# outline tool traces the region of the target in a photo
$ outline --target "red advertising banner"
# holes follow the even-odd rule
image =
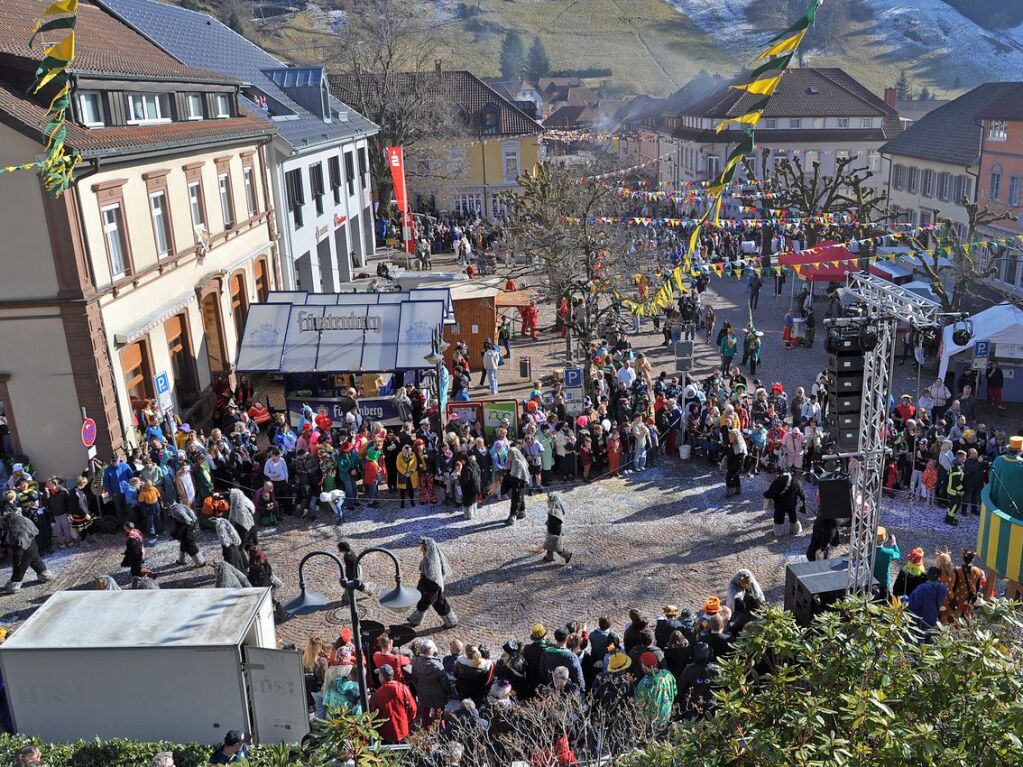
[[[407,188],[404,170],[403,149],[399,147],[387,147],[388,162],[391,170],[395,196],[399,212],[402,229],[402,237],[405,251],[410,254],[414,252],[414,244],[412,236],[412,217],[410,212]]]

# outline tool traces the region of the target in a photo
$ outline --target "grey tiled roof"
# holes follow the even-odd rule
[[[988,83],[977,87],[954,100],[929,112],[911,125],[902,133],[881,147],[883,153],[966,166],[978,162],[981,148],[981,136],[980,119],[990,111],[1004,104],[1009,105],[1023,84],[1008,82],[1004,83]]]
[[[295,114],[297,118],[274,120],[250,100],[242,100],[277,128],[280,137],[298,150],[376,132],[377,126],[344,103],[331,96],[331,109],[347,115],[347,121],[335,119],[327,123],[289,96],[284,88],[308,86],[324,76],[321,68],[289,69],[285,64],[209,15],[150,0],[95,0],[101,5],[184,64],[227,74],[253,87]]]

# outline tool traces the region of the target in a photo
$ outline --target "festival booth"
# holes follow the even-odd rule
[[[501,281],[495,278],[469,280],[462,275],[460,279],[436,280],[432,277],[445,273],[417,272],[404,272],[395,278],[403,289],[417,290],[444,289],[449,291],[452,307],[454,322],[446,325],[444,331],[444,340],[450,345],[445,353],[446,362],[450,365],[453,361],[454,345],[457,341],[464,341],[468,347],[468,358],[474,371],[482,365],[483,341],[489,339],[496,343],[498,326],[498,301],[503,292],[500,287]]]
[[[272,292],[265,303],[250,305],[236,364],[240,372],[282,375],[289,418],[295,426],[305,405],[325,414],[337,424],[355,406],[363,417],[389,425],[400,424],[400,414],[392,399],[396,387],[412,383],[434,392],[438,366],[429,360],[445,327],[456,321],[448,288],[431,288],[389,293],[323,293]],[[348,396],[347,389],[361,387],[364,395],[357,402]]]
[[[1023,310],[1008,303],[1001,303],[970,317],[972,337],[964,346],[957,345],[952,338],[955,327],[951,325],[944,328],[939,374],[943,379],[952,364],[956,378],[967,369],[972,366],[982,371],[990,360],[998,360],[1004,374],[1003,400],[1009,402],[1023,401]],[[983,375],[979,375],[977,397],[986,398],[986,384]],[[986,355],[977,354],[979,342]],[[971,350],[974,354],[965,354]]]
[[[845,282],[847,273],[859,270],[858,259],[845,245],[832,241],[824,241],[813,247],[797,252],[786,252],[778,255],[777,265],[790,267],[801,279],[811,282]]]

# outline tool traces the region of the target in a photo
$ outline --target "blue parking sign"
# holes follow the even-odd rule
[[[158,396],[170,392],[169,376],[165,371],[155,376],[154,382],[155,384],[155,389]]]
[[[583,388],[583,370],[580,368],[566,368],[564,376],[564,384],[566,388]]]

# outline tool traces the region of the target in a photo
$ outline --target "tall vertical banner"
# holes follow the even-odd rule
[[[387,147],[388,162],[391,170],[396,202],[399,210],[402,230],[402,238],[405,252],[410,254],[414,253],[414,243],[412,233],[412,217],[410,212],[407,188],[404,170],[403,149],[399,147]]]

